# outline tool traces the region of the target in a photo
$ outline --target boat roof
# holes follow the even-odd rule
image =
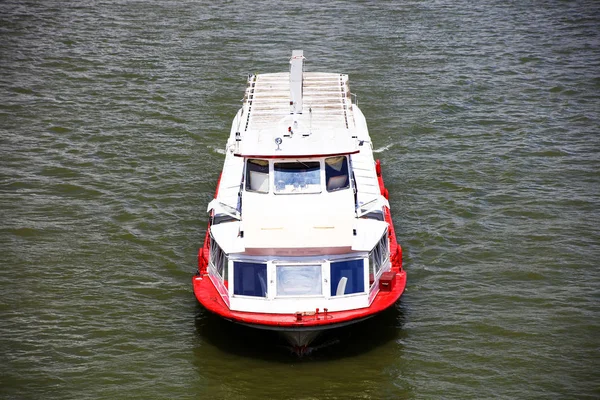
[[[294,69],[292,64],[292,72],[272,73],[253,75],[249,77],[241,114],[238,120],[236,156],[272,158],[307,157],[357,153],[358,149],[356,126],[347,75],[337,73],[305,72],[301,73],[302,84],[300,85],[301,95],[297,96],[294,91]],[[294,100],[295,96],[300,98],[300,106]]]

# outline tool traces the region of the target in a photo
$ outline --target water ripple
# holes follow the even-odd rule
[[[0,3],[0,206],[0,285],[0,369],[2,398],[266,398],[593,398],[598,396],[599,275],[596,260],[600,259],[600,161],[599,116],[600,10],[597,2],[433,2],[304,2],[300,4],[174,1],[130,2],[108,0],[76,3],[7,0]],[[349,72],[352,88],[367,119],[382,166],[410,284],[398,307],[364,325],[331,334],[340,343],[302,360],[290,356],[275,337],[215,320],[196,304],[189,284],[207,222],[205,207],[212,197],[223,158],[224,139],[240,102],[247,73],[284,71],[291,49],[304,48],[309,70]]]

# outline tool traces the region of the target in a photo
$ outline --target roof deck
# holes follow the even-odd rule
[[[238,125],[239,139],[236,150],[236,155],[243,156],[279,157],[348,154],[358,151],[357,132],[347,75],[334,73],[304,72],[302,78],[301,95],[298,95],[297,83],[290,79],[290,72],[254,75],[250,76],[244,98],[244,102]],[[279,145],[276,141],[282,140]]]

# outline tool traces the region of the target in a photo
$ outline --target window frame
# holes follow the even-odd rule
[[[272,163],[268,160],[257,158],[249,158],[245,160],[245,172],[244,179],[245,177],[244,187],[246,191],[255,193],[266,194],[270,193],[271,187],[271,165]],[[252,181],[251,176],[252,171],[259,174],[266,174],[266,179],[262,182],[266,182],[267,186],[266,191],[251,188]],[[253,162],[252,161],[259,161],[267,163],[266,168],[266,172],[258,170],[265,167]],[[251,168],[249,165],[256,166],[256,169]]]
[[[229,257],[222,249],[218,244],[216,240],[211,235],[209,241],[209,266],[215,274],[219,277],[222,282],[226,281],[228,276],[228,271]]]
[[[362,258],[347,259],[341,260],[330,260],[328,264],[329,266],[330,293],[330,297],[337,298],[367,293],[367,289],[368,287],[365,281],[366,260],[363,256]],[[333,268],[338,266],[334,264],[350,263],[348,262],[360,262],[362,268],[358,272],[358,269],[351,272],[356,275],[351,278],[356,279],[360,279],[362,286],[362,290],[349,293],[344,292],[344,293],[338,296],[337,294],[337,287],[341,279],[345,275],[341,275],[340,280],[334,281],[334,277]]]
[[[369,253],[368,257],[369,263],[369,274],[372,274],[373,280],[370,284],[370,291],[374,288],[380,277],[383,272],[385,266],[389,265],[390,256],[390,252],[388,230],[386,229],[380,239],[377,243]]]
[[[268,276],[269,272],[268,263],[264,262],[241,260],[233,260],[232,271],[233,278],[231,286],[231,290],[230,294],[234,297],[243,297],[257,299],[269,299],[269,291]],[[260,276],[256,275],[262,290],[264,288],[264,295],[256,295],[240,293],[235,291],[238,290],[238,285],[243,278],[243,274],[238,274],[235,267],[244,267],[243,263],[244,264],[252,264],[264,267],[264,279],[261,283]],[[254,282],[254,286],[256,286],[256,279]],[[243,286],[243,284],[239,285],[239,286]],[[238,279],[238,275],[240,276]]]
[[[324,289],[325,285],[323,283],[324,274],[323,267],[324,263],[306,263],[300,264],[278,263],[274,262],[272,265],[274,269],[274,298],[310,298],[323,297],[325,296]],[[320,288],[319,293],[301,294],[279,294],[279,274],[280,268],[292,268],[313,267],[316,271],[318,268],[319,274],[318,280]]]
[[[325,175],[325,185],[326,191],[330,193],[348,189],[351,187],[350,180],[351,182],[350,175],[349,161],[347,156],[343,155],[339,156],[333,156],[324,158],[323,163],[323,167]],[[329,181],[333,178],[341,177],[345,175],[345,185],[329,189]],[[338,158],[343,158],[343,162],[342,167],[338,173],[332,173],[332,171],[337,171],[326,161]]]
[[[273,193],[276,195],[284,195],[307,194],[318,194],[323,192],[323,180],[322,173],[323,167],[321,159],[314,159],[302,161],[303,160],[295,160],[289,159],[289,160],[273,162],[272,164],[273,176]],[[318,190],[311,190],[287,191],[278,188],[278,178],[277,174],[282,172],[277,170],[277,164],[301,164],[305,166],[307,170],[315,167],[308,167],[309,164],[317,165],[316,170],[305,171],[305,173],[314,174],[312,173],[317,172],[316,176],[318,176],[318,183],[310,183],[306,185],[318,185]],[[289,186],[290,184],[282,180],[286,184],[283,186]],[[300,167],[298,171],[303,170]],[[295,183],[293,183],[294,187]]]

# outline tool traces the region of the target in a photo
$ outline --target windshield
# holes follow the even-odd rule
[[[302,162],[299,161],[295,162],[283,162],[274,164],[274,172],[275,194],[317,193],[321,192],[320,162],[316,161],[312,161]]]

